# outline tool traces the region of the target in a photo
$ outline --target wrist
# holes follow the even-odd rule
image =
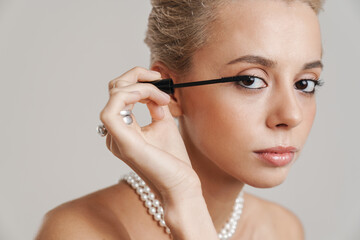
[[[170,203],[166,206],[164,219],[167,225],[170,229],[173,237],[178,240],[191,240],[200,239],[217,240],[217,234],[210,215],[208,211],[207,206],[205,200],[202,195],[195,195],[188,198],[182,198],[174,201]]]
[[[161,194],[164,206],[168,206],[172,208],[176,207],[179,204],[190,204],[194,201],[200,201],[204,200],[202,192],[201,182],[197,176],[192,178],[188,177],[185,179],[180,180],[180,183],[175,183],[170,189],[165,192],[161,192]]]

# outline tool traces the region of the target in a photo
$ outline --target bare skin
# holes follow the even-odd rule
[[[214,33],[206,45],[194,54],[192,69],[188,75],[179,77],[159,61],[150,68],[162,74],[151,73],[145,69],[135,68],[109,83],[110,92],[110,99],[102,114],[102,120],[109,131],[107,145],[110,151],[136,171],[148,184],[170,213],[168,219],[173,232],[179,234],[177,239],[198,239],[180,235],[183,231],[198,236],[209,232],[207,239],[217,239],[216,235],[229,217],[235,198],[245,184],[261,188],[273,187],[282,183],[299,155],[311,128],[316,112],[315,96],[294,84],[304,79],[319,79],[322,69],[321,60],[322,52],[320,31],[317,16],[309,6],[301,2],[286,3],[278,0],[235,1],[220,10]],[[148,214],[133,189],[124,183],[116,185],[62,205],[48,213],[36,239],[165,239],[169,238]],[[245,193],[245,203],[243,212],[233,239],[304,239],[302,224],[294,214],[281,206]],[[162,94],[148,84],[137,84],[137,80],[148,81],[171,77],[176,82],[197,81],[236,75],[254,75],[260,78],[254,85],[244,87],[230,83],[225,83],[177,90],[171,98]],[[143,129],[121,125],[122,118],[116,118],[119,110],[136,102],[147,103],[154,123]],[[294,146],[297,150],[290,164],[280,167],[274,166],[259,159],[254,151],[277,146]],[[192,204],[199,210],[198,219],[194,220],[191,210]],[[248,55],[257,56],[230,64],[235,59]],[[179,118],[180,132],[176,128],[172,116]],[[184,212],[179,219],[188,221],[177,222],[175,213]],[[272,60],[273,64],[259,60],[258,56]]]
[[[90,239],[125,240],[130,239],[153,240],[151,239],[166,240],[171,238],[157,224],[146,210],[141,200],[131,187],[125,181],[120,183],[98,191],[83,197],[61,205],[49,212],[44,219],[44,223],[36,239]],[[297,217],[293,213],[277,204],[257,197],[251,194],[245,193],[244,198],[245,198],[246,206],[239,221],[239,226],[233,239],[255,240],[260,239],[274,240],[303,239],[303,232],[301,224]]]

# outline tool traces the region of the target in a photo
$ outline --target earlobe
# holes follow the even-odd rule
[[[182,115],[182,111],[180,103],[176,97],[177,92],[175,89],[175,93],[169,96],[171,97],[169,105],[169,109],[173,117],[177,118],[181,116]]]
[[[174,94],[170,95],[171,99],[169,105],[168,103],[169,109],[173,117],[177,118],[179,117],[183,114],[180,101],[179,90],[177,89],[176,88]],[[173,79],[176,84],[176,76],[164,63],[160,62],[155,62],[150,69],[154,71],[157,71],[161,73],[162,79],[171,78]]]

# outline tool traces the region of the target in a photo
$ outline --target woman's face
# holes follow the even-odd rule
[[[223,83],[179,89],[179,99],[183,113],[180,119],[181,128],[187,132],[188,140],[203,156],[216,164],[221,170],[245,183],[255,187],[273,187],[284,181],[291,166],[299,155],[311,128],[316,110],[316,104],[311,81],[300,82],[304,79],[318,80],[322,69],[321,65],[322,49],[319,25],[315,12],[307,5],[298,1],[288,4],[283,1],[252,0],[244,0],[233,2],[220,10],[217,23],[215,23],[212,37],[207,44],[194,55],[192,71],[183,81],[197,81],[239,75],[252,75],[259,77],[253,82]],[[257,151],[280,146],[297,148],[290,163],[281,166],[268,162],[261,157],[267,155],[256,153]],[[293,154],[273,154],[267,154],[270,159],[283,159]]]

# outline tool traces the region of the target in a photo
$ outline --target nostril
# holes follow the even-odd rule
[[[276,127],[287,127],[288,125],[283,123],[281,124],[277,124]]]

